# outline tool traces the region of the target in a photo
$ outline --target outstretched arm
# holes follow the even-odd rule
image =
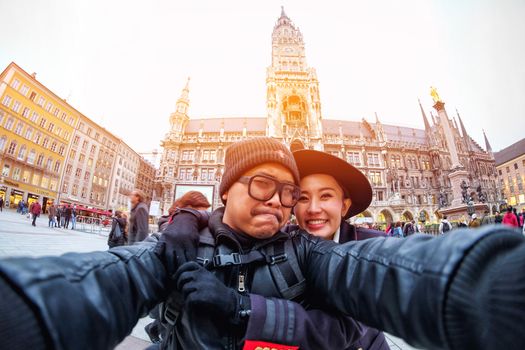
[[[520,328],[525,322],[525,279],[522,272],[525,268],[525,242],[523,236],[514,230],[499,226],[488,226],[482,229],[453,231],[449,235],[433,238],[428,236],[416,235],[403,240],[378,238],[335,246],[329,242],[321,242],[307,236],[300,238],[314,245],[313,249],[305,250],[306,268],[305,276],[314,295],[312,299],[322,302],[325,307],[333,307],[371,326],[388,331],[419,347],[438,349],[518,349],[525,343],[525,334]]]
[[[59,257],[31,258],[15,258],[0,260],[0,289],[9,291],[10,298],[0,298],[0,309],[5,309],[13,305],[22,305],[22,309],[31,310],[12,319],[12,314],[0,312],[0,325],[17,326],[10,333],[9,337],[0,337],[0,348],[11,348],[7,342],[24,344],[26,335],[36,333],[45,341],[46,347],[58,349],[109,349],[114,347],[129,334],[139,318],[145,316],[150,309],[164,298],[167,292],[167,284],[166,271],[157,251],[163,247],[152,243],[143,243],[133,246],[114,248],[107,252],[97,252],[81,254],[71,253]],[[36,323],[39,327],[37,331],[28,329]],[[40,348],[44,348],[44,343],[40,343]]]

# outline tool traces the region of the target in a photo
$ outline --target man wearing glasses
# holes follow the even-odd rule
[[[194,214],[183,212],[178,214],[157,243],[151,242],[86,254],[67,254],[61,257],[32,259],[23,258],[0,260],[0,348],[104,349],[116,346],[132,329],[136,322],[158,303],[167,299],[164,315],[171,327],[162,347],[172,349],[286,349],[309,348],[307,329],[301,314],[296,313],[292,301],[321,311],[347,314],[373,327],[391,332],[419,347],[438,349],[522,349],[524,344],[525,302],[525,242],[522,236],[504,227],[461,231],[437,238],[415,234],[405,240],[382,238],[338,244],[298,231],[289,235],[280,231],[298,198],[299,174],[291,153],[279,142],[270,138],[259,138],[237,143],[228,148],[225,159],[225,170],[219,192],[226,207],[212,215],[207,228],[193,236],[198,226],[187,219]],[[344,329],[327,329],[325,348],[330,348],[329,341]],[[251,311],[256,309],[269,317],[250,318]],[[248,330],[260,329],[256,337]]]

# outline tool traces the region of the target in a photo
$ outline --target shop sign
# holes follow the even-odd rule
[[[20,184],[12,182],[8,180],[4,180],[4,183],[11,186],[16,187],[17,187],[18,189],[19,185]]]

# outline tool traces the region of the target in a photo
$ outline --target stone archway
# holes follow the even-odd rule
[[[377,220],[376,220],[378,224],[385,224],[392,223],[393,221],[393,217],[392,213],[388,210],[386,209],[382,209],[377,216]]]
[[[405,222],[407,222],[413,220],[414,218],[413,214],[409,211],[407,210],[401,215],[400,220],[400,221]]]
[[[366,210],[354,216],[353,220],[354,224],[358,224],[359,225],[364,224],[369,225],[373,224],[374,220],[372,215],[369,210]]]

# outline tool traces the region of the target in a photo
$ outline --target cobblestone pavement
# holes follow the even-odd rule
[[[31,226],[31,221],[25,216],[17,214],[15,210],[5,210],[0,213],[0,257],[25,256],[39,256],[60,255],[67,252],[86,252],[107,250],[107,237],[105,233],[96,234],[61,228],[49,228],[47,215],[43,215],[38,218],[35,227]],[[123,341],[116,349],[121,350],[133,350],[144,349],[151,344],[143,327],[152,320],[147,317],[139,321],[130,336]],[[387,334],[387,341],[392,350],[416,350],[398,338]]]

